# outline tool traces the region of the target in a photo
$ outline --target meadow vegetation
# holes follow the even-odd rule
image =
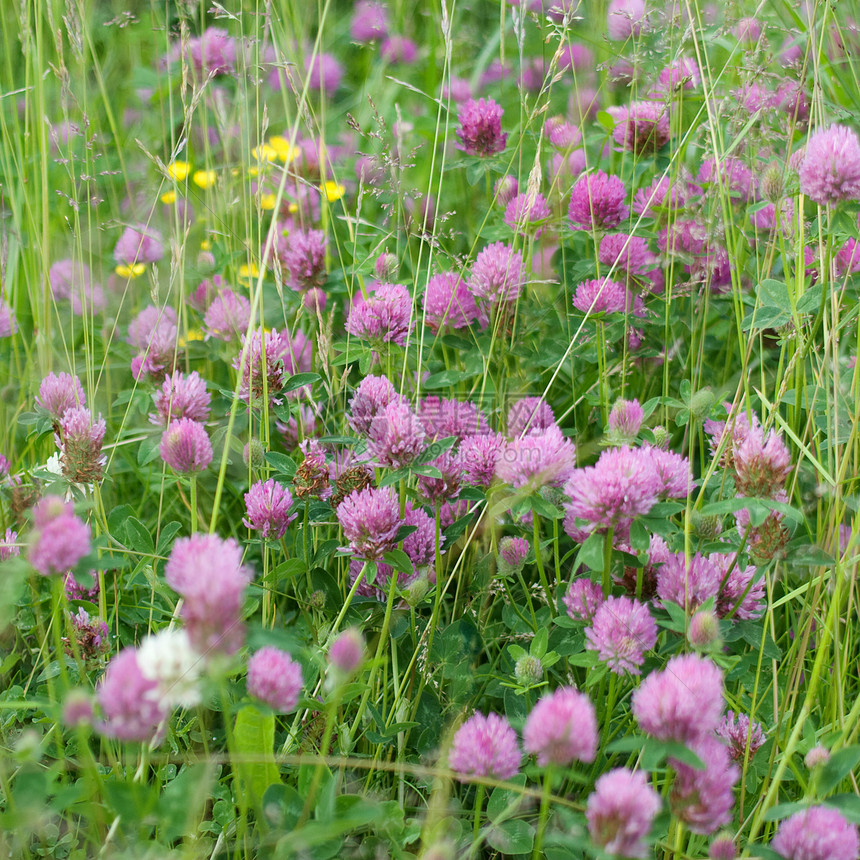
[[[25,0],[0,4],[0,815],[0,847],[8,858],[647,858],[855,860],[860,856],[860,638],[857,578],[860,520],[860,183],[858,11],[851,2],[644,0],[223,1]]]

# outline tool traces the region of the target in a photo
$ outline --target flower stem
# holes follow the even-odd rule
[[[557,614],[555,605],[554,596],[550,587],[542,560],[540,548],[540,520],[536,512],[532,511],[533,527],[533,537],[535,557],[541,582],[546,594],[550,609],[551,617],[553,617]]]
[[[378,673],[383,651],[387,644],[394,601],[397,591],[397,573],[392,571],[385,614],[370,675],[355,718],[348,734],[346,749],[350,750],[353,738],[359,726],[365,710]]]
[[[611,566],[614,532],[614,528],[610,527],[605,535],[602,580],[604,599],[610,596],[612,584],[611,575]]]
[[[538,860],[541,854],[544,837],[548,821],[553,771],[553,766],[549,763],[544,776],[538,826],[532,857],[532,860]]]
[[[601,747],[604,747],[608,741],[610,725],[613,713],[617,695],[617,677],[615,673],[609,670],[609,686],[607,698],[607,706],[605,712],[603,729],[602,734]]]
[[[319,760],[316,764],[311,782],[299,821],[299,827],[305,822],[313,806],[322,776],[324,765],[324,758],[328,753],[336,717],[339,696],[337,696],[328,702],[325,727],[321,744],[319,750]]]
[[[311,569],[311,565],[308,536],[309,528],[309,501],[305,500],[302,530],[303,550],[304,560],[306,568],[306,573],[308,589],[308,597],[313,591],[313,587],[310,573]]]
[[[64,578],[56,575],[52,580],[52,620],[51,624],[54,640],[55,656],[58,664],[59,674],[63,687],[62,694],[59,699],[63,698],[69,687],[69,683],[64,644],[62,640],[62,633],[66,623],[65,596]],[[70,630],[69,643],[73,640],[74,632]]]
[[[473,842],[471,850],[472,857],[476,853],[479,842],[480,820],[485,789],[484,784],[479,784],[477,787],[475,800],[473,828]]]
[[[766,792],[763,785],[758,792],[765,795],[751,824],[748,844],[752,845],[757,837],[764,822],[764,816],[776,799],[783,776],[799,742],[808,717],[812,713],[814,700],[820,681],[825,672],[825,662],[830,650],[832,634],[841,601],[840,588],[840,577],[837,577],[832,598],[822,631],[814,662],[807,685],[805,698],[795,720],[794,726],[788,739],[782,747],[782,755]]]
[[[676,826],[674,848],[674,852],[673,856],[677,858],[683,856],[684,834],[684,827],[683,823],[680,819],[676,821]]]
[[[430,653],[440,612],[442,596],[441,543],[441,506],[438,501],[435,506],[434,560],[435,564],[435,584],[434,603],[429,624],[429,631],[427,643],[427,653]]]
[[[602,419],[605,427],[608,422],[609,409],[608,402],[608,394],[606,362],[606,342],[604,322],[597,322],[598,358],[598,373],[599,395]]]
[[[367,568],[367,562],[364,562],[361,569],[346,598],[342,607],[329,632],[329,641],[333,640],[346,613],[350,606],[358,587],[363,579]]]
[[[190,525],[190,532],[193,536],[197,531],[198,523],[197,496],[197,478],[196,474],[190,474],[190,512],[191,516]]]

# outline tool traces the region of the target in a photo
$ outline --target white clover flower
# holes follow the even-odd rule
[[[165,629],[154,635],[145,638],[138,649],[137,659],[141,671],[145,678],[158,682],[157,694],[165,707],[179,706],[188,708],[193,707],[200,703],[199,677],[204,664],[199,654],[192,648],[187,632],[183,629]]]

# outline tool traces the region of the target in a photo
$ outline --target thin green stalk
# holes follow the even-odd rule
[[[538,624],[534,607],[529,590],[528,586],[526,583],[521,570],[517,570],[516,574],[524,593],[524,596],[532,618],[533,628],[536,632],[538,628]]]
[[[609,413],[607,372],[606,339],[604,323],[598,320],[596,327],[597,331],[598,380],[599,395],[603,425],[607,426]]]
[[[392,573],[389,584],[389,590],[385,614],[370,675],[355,718],[348,733],[346,746],[347,750],[351,749],[353,739],[360,724],[370,696],[375,684],[382,658],[383,651],[388,641],[393,606],[397,591],[397,573]]]
[[[66,612],[66,601],[64,579],[60,576],[53,576],[52,581],[52,619],[51,623],[54,641],[55,657],[58,663],[59,675],[63,683],[63,690],[57,701],[61,700],[69,687],[68,669],[66,665],[64,644],[62,640],[62,631],[65,626]]]
[[[442,593],[441,582],[442,575],[441,558],[441,505],[438,501],[435,507],[434,555],[436,580],[435,584],[434,603],[429,624],[429,628],[427,649],[429,654],[432,646],[441,606]]]
[[[617,680],[618,676],[613,671],[609,672],[608,692],[604,714],[604,722],[602,732],[601,748],[604,748],[608,741],[609,732],[617,695]]]
[[[604,597],[607,598],[610,596],[612,587],[611,568],[612,554],[614,534],[614,527],[610,526],[605,536],[603,558],[602,584]]]
[[[541,853],[546,829],[548,822],[553,772],[553,764],[548,764],[544,775],[539,816],[538,825],[532,856],[532,860],[539,860]]]
[[[683,823],[679,818],[675,822],[674,851],[673,858],[680,858],[684,856],[684,839],[685,829]]]
[[[541,582],[546,594],[546,596],[550,609],[551,616],[554,617],[557,613],[553,593],[551,588],[543,565],[540,547],[540,519],[537,513],[533,509],[532,513],[533,525],[533,537],[535,557]]]
[[[506,578],[502,580],[509,604],[511,608],[517,616],[527,627],[531,627],[533,631],[537,632],[537,621],[533,611],[531,623],[520,610]]]
[[[470,856],[474,856],[478,849],[479,844],[480,826],[480,822],[485,788],[483,784],[477,784],[473,817],[473,842],[471,847]]]
[[[329,640],[333,639],[337,633],[345,615],[351,604],[357,590],[364,578],[369,562],[365,561],[349,591],[345,600],[329,632]]]
[[[219,689],[222,711],[222,719],[225,731],[227,746],[227,757],[230,764],[235,793],[240,812],[237,828],[238,843],[244,843],[248,835],[248,809],[247,798],[244,791],[239,786],[237,776],[236,757],[240,754],[235,739],[232,708],[228,692],[224,683],[222,682]]]
[[[759,806],[750,828],[748,843],[753,844],[758,836],[767,811],[773,804],[782,781],[783,775],[802,735],[807,720],[812,711],[819,684],[824,672],[824,664],[829,650],[831,634],[834,628],[834,619],[838,616],[840,600],[840,580],[838,577],[816,653],[815,661],[807,685],[807,692],[800,710],[795,720],[791,734],[782,749],[782,756],[762,802]]]
[[[190,476],[190,512],[191,516],[190,527],[190,532],[192,535],[196,534],[198,522],[197,495],[197,476],[193,472]]]
[[[300,828],[306,820],[313,806],[325,766],[324,758],[328,752],[337,714],[337,708],[339,700],[339,696],[327,702],[326,711],[326,721],[320,749],[320,755],[319,760],[315,768],[313,776],[298,824]]]
[[[305,499],[302,528],[302,548],[303,558],[305,565],[305,574],[307,589],[306,599],[309,601],[314,590],[311,575],[311,563],[309,543],[309,510],[310,500]]]
[[[270,626],[270,617],[272,626],[275,618],[274,605],[274,593],[275,585],[273,571],[270,562],[270,551],[268,546],[264,541],[262,555],[263,569],[262,573],[263,595],[261,610],[262,614],[262,623],[263,627]]]

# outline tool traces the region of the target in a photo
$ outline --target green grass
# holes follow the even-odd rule
[[[297,519],[281,541],[264,541],[242,524],[249,485],[272,476],[294,489],[303,452],[286,446],[276,423],[297,416],[299,398],[251,409],[240,397],[239,344],[201,338],[203,317],[186,300],[203,279],[218,276],[252,305],[247,334],[261,327],[304,333],[314,345],[312,396],[318,437],[356,437],[346,422],[354,389],[367,373],[385,374],[415,407],[428,394],[478,403],[494,429],[504,430],[508,406],[522,395],[543,396],[576,448],[580,468],[597,461],[614,400],[636,397],[647,412],[640,443],[666,435],[670,449],[689,458],[697,483],[689,497],[638,520],[632,547],[643,564],[650,534],[662,534],[675,552],[732,552],[738,565],[755,564],[765,581],[766,612],[760,621],[721,622],[726,648],[710,654],[726,672],[726,707],[760,722],[768,734],[762,750],[742,758],[730,831],[742,856],[761,856],[792,804],[828,802],[858,823],[858,726],[857,560],[860,388],[857,277],[837,269],[837,252],[858,235],[856,201],[820,208],[802,195],[789,160],[814,128],[852,121],[860,100],[851,4],[817,3],[808,22],[788,3],[720,7],[716,23],[695,3],[682,3],[690,27],[662,25],[622,43],[605,39],[607,3],[583,4],[568,25],[497,3],[391,4],[391,30],[415,39],[421,59],[410,67],[381,63],[377,50],[350,41],[351,3],[245,4],[213,17],[206,3],[43,2],[3,5],[0,111],[2,298],[15,312],[19,332],[0,341],[0,448],[21,485],[0,484],[0,528],[18,531],[23,556],[0,563],[0,813],[9,856],[360,857],[602,856],[589,840],[583,811],[597,778],[612,767],[642,767],[665,800],[674,780],[664,749],[645,745],[630,705],[639,677],[607,674],[559,600],[581,565],[608,589],[630,559],[602,535],[580,544],[565,534],[561,490],[472,489],[472,514],[445,532],[434,505],[436,583],[371,600],[354,593],[335,512],[323,499],[296,504]],[[245,597],[248,646],[230,660],[208,662],[200,707],[175,710],[157,744],[121,743],[59,719],[72,688],[93,694],[109,657],[178,621],[180,606],[163,573],[175,539],[199,530],[238,540],[256,576]],[[758,180],[781,181],[785,223],[766,233],[751,226],[760,198],[742,202],[718,176],[687,212],[631,217],[628,231],[647,240],[666,278],[662,294],[642,293],[649,316],[583,314],[571,308],[577,285],[587,278],[624,275],[599,261],[600,234],[570,230],[567,209],[572,180],[554,174],[544,120],[559,113],[576,119],[583,133],[586,168],[618,175],[631,195],[658,177],[693,183],[704,159],[740,159]],[[446,766],[453,731],[475,710],[503,712],[518,731],[539,696],[566,683],[590,694],[603,732],[597,762],[548,772],[529,759],[516,779],[457,781]],[[161,431],[147,420],[157,383],[131,375],[128,323],[149,304],[177,315],[176,371],[200,373],[212,395],[213,464],[194,480],[175,475],[157,454]],[[782,508],[791,538],[773,559],[750,555],[755,534],[736,529],[733,474],[710,447],[703,423],[721,417],[723,400],[782,437],[793,457]],[[78,605],[24,561],[34,533],[22,500],[27,489],[72,495],[97,544],[99,597],[85,608],[110,628],[109,651],[87,661],[78,643],[63,655]],[[454,270],[467,278],[478,252],[494,241],[510,242],[526,261],[530,281],[517,303],[479,327],[436,333],[427,324],[421,297],[434,273]],[[51,423],[33,405],[44,375],[62,371],[79,375],[93,414],[107,419],[105,480],[83,493],[43,468],[56,449]],[[612,148],[610,107],[650,98],[655,72],[682,56],[697,59],[703,82],[673,100],[670,144],[653,156]],[[270,258],[284,232],[255,189],[265,173],[276,211],[300,194],[316,202],[293,216],[328,237],[325,313],[309,313]],[[393,252],[414,302],[414,327],[403,346],[364,343],[343,330],[350,303],[369,294],[376,258]],[[247,695],[245,679],[248,655],[267,643],[286,649],[301,663],[306,687],[295,714],[274,714]],[[489,160],[456,149],[457,108],[444,89],[456,77],[503,105],[507,148]],[[186,42],[213,24],[248,42],[235,75],[206,78],[185,63],[167,71],[159,62],[175,39]],[[681,218],[694,218],[709,242],[726,253],[727,274],[719,291],[689,277],[690,257],[659,252],[659,232]],[[554,215],[541,237],[512,235],[492,186],[505,173],[545,194]],[[125,225],[156,226],[165,239],[166,256],[133,280],[114,273],[113,248]],[[80,316],[52,294],[47,271],[66,257],[87,265],[106,295],[104,311],[86,301]],[[321,172],[276,173],[251,154],[272,135],[320,141]],[[360,626],[368,643],[367,661],[353,683],[327,687],[325,654],[335,631]],[[789,77],[801,81],[809,103],[809,125],[771,107],[750,114],[736,94],[749,83],[774,88]],[[710,837],[693,833],[665,804],[648,843],[654,857],[705,857]],[[642,677],[683,649],[689,616],[654,608],[661,635]],[[516,73],[481,87],[481,76],[500,57],[513,64],[541,56],[546,70],[539,90],[520,88]],[[344,66],[343,85],[325,98],[311,88],[305,62],[329,52]],[[544,686],[518,684],[514,656],[544,632]],[[497,550],[502,536],[522,536],[532,547],[523,571],[504,577]],[[419,469],[375,469],[374,478],[418,506]],[[735,20],[755,13],[768,26],[758,46],[746,48],[731,34]],[[217,176],[211,188],[172,180],[166,167],[178,158]],[[377,156],[387,176],[380,186],[358,183],[353,165],[358,153]],[[790,73],[777,60],[789,31],[803,47],[802,66]],[[586,45],[595,61],[574,71],[561,68],[562,48]],[[830,749],[832,765],[809,772],[803,755],[818,743]],[[570,103],[592,89],[601,109],[580,122]],[[613,81],[610,70],[623,56],[642,70],[634,82]],[[277,92],[266,82],[270,49],[279,56],[284,84]],[[263,465],[242,459],[253,439],[271,456]],[[193,218],[160,199],[171,190],[193,207]],[[81,132],[54,144],[51,128],[75,122]],[[755,527],[771,510],[759,500],[749,505]],[[319,192],[326,180],[345,186],[338,200]],[[428,195],[435,200],[435,219],[416,214]],[[629,328],[641,329],[641,346],[630,346]]]

